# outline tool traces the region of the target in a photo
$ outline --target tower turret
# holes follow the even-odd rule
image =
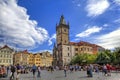
[[[59,24],[63,24],[66,25],[66,22],[63,15],[62,14],[59,22]]]

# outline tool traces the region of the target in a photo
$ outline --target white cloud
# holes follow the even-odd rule
[[[30,20],[29,17],[30,17],[27,13],[27,12],[26,8],[22,7],[18,5],[17,6],[17,1],[15,0],[0,0],[0,36],[2,41],[6,41],[7,44],[18,45],[21,47],[32,47],[36,45],[34,44],[41,44],[48,39],[48,34],[47,30],[43,29],[45,28],[39,27],[38,28],[37,21],[33,20]],[[0,43],[2,43],[1,41]]]
[[[102,25],[105,27],[106,27],[110,26],[107,24]]]
[[[120,5],[120,0],[114,0],[115,3],[119,5]]]
[[[97,39],[98,44],[108,49],[114,49],[116,47],[120,47],[120,28],[118,28],[118,29],[111,32],[107,34],[105,34],[101,36],[100,35]]]
[[[52,39],[56,39],[56,34],[53,34],[52,37],[50,37],[48,41],[50,43],[48,44],[49,46],[52,45]]]
[[[80,7],[81,5],[81,0],[72,0],[72,2],[75,6]]]
[[[100,32],[101,29],[102,31],[102,27],[94,26],[92,27],[91,27],[84,31],[76,35],[76,37],[89,37],[91,34],[95,33]]]
[[[114,21],[116,23],[120,23],[120,18]]]
[[[40,52],[39,53],[48,51],[49,52],[52,54],[53,52],[54,51],[50,50],[44,49],[46,50],[41,50],[34,53]]]
[[[109,0],[88,0],[88,3],[86,7],[86,11],[88,12],[88,16],[97,16],[102,14],[107,10],[110,5],[111,4],[107,1]]]

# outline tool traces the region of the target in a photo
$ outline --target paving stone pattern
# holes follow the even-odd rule
[[[103,73],[93,73],[93,77],[92,78],[88,78],[86,75],[86,72],[84,71],[77,71],[72,73],[69,71],[67,71],[67,77],[64,77],[64,71],[55,71],[51,73],[50,71],[43,70],[41,73],[41,78],[36,78],[38,77],[35,78],[34,79],[31,71],[29,74],[21,74],[19,80],[120,80],[120,72],[116,73],[117,72],[113,72],[112,71],[111,76],[104,76]],[[0,78],[0,80],[9,80],[9,78]],[[36,75],[37,77],[37,73],[36,71]]]

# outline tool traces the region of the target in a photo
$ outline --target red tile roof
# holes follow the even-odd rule
[[[72,45],[83,46],[87,46],[96,47],[100,47],[103,48],[101,46],[94,44],[88,43],[90,42],[81,41],[79,42],[71,42],[68,44]]]

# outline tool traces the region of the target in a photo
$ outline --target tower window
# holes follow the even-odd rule
[[[64,32],[66,32],[66,29],[64,29]]]
[[[89,47],[88,50],[89,52]]]
[[[69,51],[69,46],[68,49]]]
[[[69,52],[68,55],[69,57]]]
[[[75,48],[75,51],[78,51],[78,48]]]
[[[83,51],[83,48],[81,48],[81,51]]]
[[[66,39],[65,42],[66,44]]]

